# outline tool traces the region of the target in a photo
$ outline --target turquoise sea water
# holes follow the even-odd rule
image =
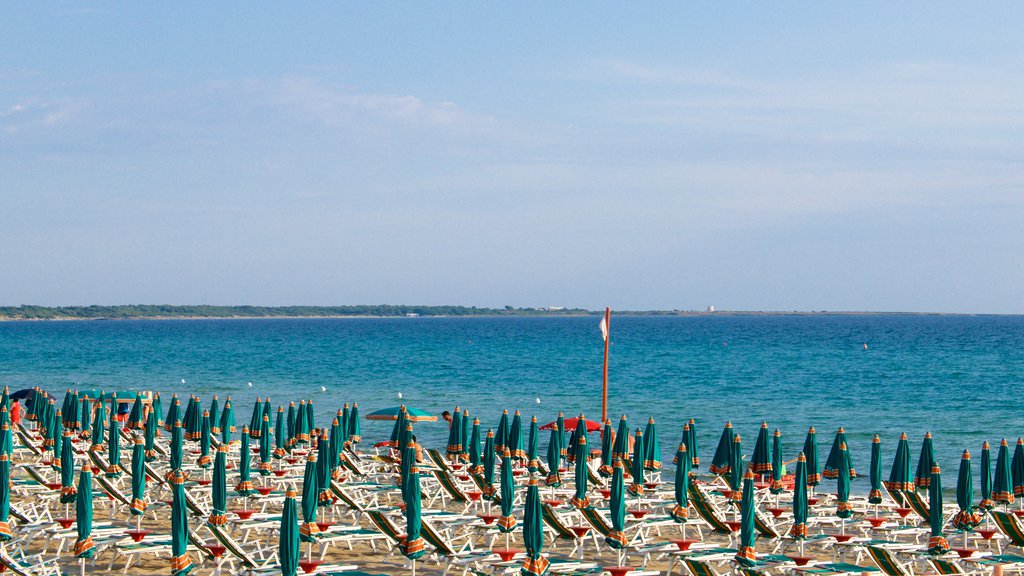
[[[626,413],[635,428],[653,416],[657,421],[664,461],[670,462],[685,419],[697,418],[700,450],[705,470],[726,420],[732,421],[749,455],[761,420],[782,431],[787,460],[797,454],[810,424],[818,429],[820,458],[824,459],[836,428],[845,425],[855,466],[866,476],[871,436],[881,434],[886,476],[900,431],[909,434],[915,461],[925,431],[934,434],[937,459],[952,487],[962,449],[970,449],[977,465],[982,440],[1016,439],[1024,430],[1020,398],[1024,387],[1024,317],[979,316],[714,316],[710,317],[613,317],[610,378],[610,417]],[[254,397],[270,395],[275,403],[311,398],[324,421],[346,402],[358,401],[362,414],[401,402],[436,413],[461,405],[480,418],[483,426],[495,426],[503,408],[522,410],[525,424],[534,413],[542,423],[553,420],[558,410],[599,417],[602,349],[597,317],[577,318],[453,318],[39,322],[0,322],[0,384],[16,389],[39,384],[59,397],[67,387],[153,390],[167,393],[232,396],[241,421],[248,418]],[[426,446],[442,446],[448,430],[443,424],[420,424],[415,431]],[[364,437],[371,442],[389,434],[389,424],[364,422]]]

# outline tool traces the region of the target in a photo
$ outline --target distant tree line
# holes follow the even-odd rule
[[[594,312],[576,308],[519,308],[508,306],[501,308],[484,308],[472,306],[361,305],[343,306],[281,306],[275,307],[253,306],[163,305],[74,306],[51,307],[23,305],[0,307],[0,319],[29,319],[33,320],[56,319],[122,319],[145,318],[247,318],[302,317],[357,316],[373,317],[436,316],[547,316],[586,315]]]

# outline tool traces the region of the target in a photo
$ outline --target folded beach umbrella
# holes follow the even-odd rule
[[[214,462],[211,495],[211,513],[207,521],[211,526],[223,526],[227,521],[227,485],[226,464],[228,452],[228,448],[227,444],[222,444],[218,447]]]
[[[448,440],[446,450],[447,456],[456,457],[462,453],[464,446],[462,435],[462,416],[459,406],[455,407],[452,422],[449,428]]]
[[[776,428],[773,435],[773,442],[771,454],[772,468],[772,482],[770,488],[772,494],[780,494],[784,491],[785,487],[783,480],[783,461],[781,443],[781,432]]]
[[[319,529],[316,523],[318,503],[317,488],[317,458],[316,451],[310,450],[307,456],[303,478],[301,504],[304,523],[300,526],[300,538],[303,542],[314,543],[319,535]]]
[[[645,470],[652,471],[660,470],[661,464],[660,444],[658,440],[657,432],[654,418],[650,417],[644,432],[643,437],[645,445],[644,450],[645,457],[644,462],[644,466]]]
[[[744,475],[744,467],[742,463],[741,435],[735,434],[733,439],[732,448],[729,453],[731,462],[728,468],[727,478],[732,492],[732,500],[739,502],[742,497],[742,479]]]
[[[296,494],[294,490],[290,488],[286,491],[285,501],[283,507],[279,532],[279,556],[282,576],[297,576],[300,553],[300,546],[298,532],[298,516],[295,498]]]
[[[480,439],[480,425],[478,417],[474,419],[467,449],[470,467],[469,472],[473,474],[480,474],[483,469],[481,458]]]
[[[188,540],[188,511],[184,486],[186,479],[182,469],[176,469],[171,472],[169,480],[172,488],[171,527],[170,525],[172,545],[171,570],[172,576],[181,576],[190,572],[194,567],[187,552]]]
[[[329,438],[326,431],[322,431],[317,444],[318,454],[317,477],[317,491],[318,505],[321,507],[329,507],[332,503],[332,499],[330,491],[331,475]]]
[[[156,460],[158,455],[155,446],[155,441],[159,424],[157,412],[151,410],[148,415],[146,421],[146,425],[144,433],[145,457],[147,462],[152,462]]]
[[[108,465],[105,474],[106,478],[117,478],[122,475],[123,469],[120,464],[121,458],[120,442],[121,432],[121,426],[120,422],[116,417],[116,413],[112,411],[109,424],[110,428],[108,434]]]
[[[53,421],[53,436],[51,458],[51,468],[54,470],[59,470],[61,466],[61,448],[63,441],[63,434],[64,432],[61,412],[58,410]]]
[[[812,425],[807,431],[807,438],[804,439],[804,457],[807,461],[807,486],[814,487],[821,483],[821,475],[818,469],[818,436]]]
[[[341,412],[340,427],[342,442],[343,440],[342,449],[338,451],[340,454],[343,449],[344,445],[349,442],[350,421],[351,413],[349,404],[347,402],[343,404],[343,409]]]
[[[560,456],[563,460],[568,456],[568,450],[566,428],[564,414],[561,410],[559,412],[556,419],[556,425],[559,435]],[[628,436],[628,426],[626,432]],[[558,467],[561,468],[561,462]],[[625,419],[624,414],[622,419]]]
[[[135,435],[133,439],[133,446],[131,460],[131,486],[132,498],[130,506],[130,513],[134,516],[138,516],[141,523],[141,516],[145,513],[146,507],[145,497],[146,485],[146,472],[144,448],[144,442],[141,436]]]
[[[630,456],[629,451],[629,440],[630,434],[626,416],[624,413],[620,419],[614,440],[612,452],[612,460],[628,460]]]
[[[180,421],[173,422],[170,442],[169,467],[168,478],[173,471],[181,469],[183,464],[183,432]]]
[[[991,510],[994,506],[992,499],[992,469],[990,447],[988,441],[983,441],[980,463],[980,481],[981,500],[978,506],[984,510]]]
[[[516,410],[509,426],[508,435],[506,441],[512,458],[516,460],[525,460],[526,454],[524,447],[520,410]]]
[[[1014,496],[1012,490],[1012,475],[1010,467],[1010,462],[1008,445],[1005,439],[1002,438],[996,462],[992,494],[991,497],[995,503],[1009,504],[1014,502]]]
[[[411,433],[407,435],[410,440],[400,452],[399,467],[399,485],[404,502],[406,498],[411,471],[415,463],[415,447],[411,441]],[[411,424],[406,425],[411,428]]]
[[[806,457],[802,452],[798,455],[794,480],[793,511],[793,523],[789,531],[789,536],[802,542],[807,536],[808,502],[807,489],[807,466]]]
[[[1018,438],[1015,450],[1011,462],[1011,476],[1013,491],[1015,498],[1020,499],[1024,494],[1024,439]],[[1024,505],[1024,498],[1021,501],[1023,507]]]
[[[141,430],[145,425],[143,418],[143,402],[141,394],[137,393],[126,423],[126,427],[131,430]]]
[[[834,479],[838,477],[839,463],[838,458],[842,455],[849,460],[847,463],[849,474],[851,479],[856,477],[856,472],[850,455],[848,450],[844,453],[840,446],[847,444],[845,431],[844,427],[840,427],[837,432],[825,464],[822,470],[822,474],[825,478]]]
[[[328,451],[330,460],[328,461],[330,473],[333,478],[340,463],[340,458],[343,447],[344,440],[342,431],[343,429],[339,416],[334,418],[330,431],[328,443],[329,447]]]
[[[613,472],[610,487],[609,501],[612,530],[605,536],[605,543],[614,550],[623,550],[628,543],[624,533],[625,525],[625,486],[623,460],[616,458],[613,462]]]
[[[93,515],[92,481],[90,467],[83,467],[79,476],[78,496],[76,503],[76,517],[77,539],[74,546],[74,553],[77,558],[92,558],[95,553],[95,545],[91,536],[92,531]],[[0,477],[2,474],[2,461],[0,461]],[[9,492],[6,488],[1,492]]]
[[[676,466],[674,488],[674,505],[669,514],[672,519],[678,523],[686,523],[689,517],[688,508],[688,490],[690,478],[691,460],[687,452],[687,447],[685,443],[680,443],[675,458]]]
[[[734,558],[737,563],[744,567],[753,567],[757,562],[755,549],[756,539],[754,490],[754,475],[752,470],[748,469],[743,476],[741,502],[740,506],[741,516],[739,545]]]
[[[80,415],[79,402],[79,398],[77,390],[73,391],[69,390],[65,397],[65,400],[61,410],[63,417],[63,427],[68,430],[75,431],[78,429],[80,424],[79,419]],[[4,405],[5,400],[0,397],[0,406]],[[9,406],[9,397],[5,402]]]
[[[930,484],[932,468],[934,461],[934,453],[932,436],[930,432],[926,432],[921,449],[918,463],[914,477],[914,485],[919,488],[928,488]]]
[[[162,402],[160,393],[155,393],[150,409],[150,412],[156,414],[157,424],[160,428],[164,426],[164,421],[163,419],[164,415],[162,407]],[[83,413],[84,415],[87,403],[83,403]]]
[[[515,486],[512,471],[512,461],[511,452],[506,445],[502,454],[501,473],[500,498],[501,515],[497,523],[500,533],[509,534],[516,528],[517,524],[515,517],[513,515],[514,491]]]
[[[731,422],[727,421],[724,428],[710,466],[709,471],[713,474],[724,475],[729,472],[731,461],[731,453],[734,434],[733,434]]]
[[[928,552],[934,555],[944,554],[950,550],[950,545],[943,535],[944,520],[943,515],[943,499],[941,483],[940,468],[938,464],[933,462],[929,487],[929,506],[930,514],[929,519],[930,535],[928,543]]]
[[[576,439],[576,444],[574,448],[575,474],[575,493],[570,503],[578,509],[581,510],[589,506],[589,500],[587,497],[587,483],[588,479],[587,466],[587,458],[589,453],[588,440],[586,430],[585,421],[581,416],[575,435]]]
[[[80,427],[78,433],[79,438],[91,438],[91,427],[93,408],[92,403],[89,399],[80,397],[79,403],[80,407],[79,417]]]
[[[212,432],[211,427],[210,415],[208,411],[204,411],[201,421],[200,430],[200,454],[197,460],[197,466],[204,469],[210,467],[212,463],[212,458],[210,454],[211,436]]]
[[[689,438],[686,442],[687,446],[687,451],[691,458],[692,462],[692,468],[696,470],[700,468],[700,461],[698,449],[697,434],[697,428],[695,420],[691,418],[688,423],[684,425],[684,432],[688,427],[689,431]]]
[[[361,441],[361,425],[359,421],[358,408],[358,404],[353,403],[349,421],[349,433],[348,438],[350,442],[357,443]]]
[[[468,461],[468,445],[470,434],[470,423],[468,410],[464,410],[461,421],[463,449],[460,457],[464,462]]]
[[[851,475],[848,470],[849,460],[846,456],[847,447],[844,441],[840,446],[840,457],[836,459],[838,467],[836,476],[837,482],[837,516],[844,520],[852,516],[853,512],[853,505],[849,502],[850,494],[850,483]]]
[[[263,409],[263,404],[261,398],[257,396],[250,419],[250,422],[248,427],[250,438],[254,439],[258,438],[259,432],[259,424]]]
[[[201,434],[201,417],[202,415],[198,396],[192,395],[186,408],[184,421],[185,431],[185,439],[189,441],[199,441]]]
[[[218,437],[221,435],[220,420],[220,408],[218,396],[215,393],[212,398],[208,413],[210,416],[210,432],[214,437]]]
[[[910,453],[907,435],[902,432],[898,443],[889,478],[885,485],[895,496],[898,491],[906,491],[914,489],[914,485],[913,480],[910,475]],[[898,499],[902,500],[902,496],[897,496]]]
[[[171,433],[175,423],[182,419],[180,402],[175,393],[172,397],[164,423],[165,430]],[[103,406],[101,402],[99,406]]]
[[[97,406],[94,417],[91,433],[91,445],[90,450],[96,452],[102,452],[103,450],[106,414],[105,402],[97,402]]]
[[[956,492],[956,496],[959,510],[952,519],[953,526],[964,533],[966,546],[967,533],[973,530],[981,521],[981,515],[975,512],[972,504],[973,496],[973,482],[971,466],[971,457],[968,450],[964,450],[960,464]]]
[[[286,444],[290,452],[292,446],[294,446],[297,432],[297,411],[295,403],[293,401],[289,403],[286,424],[287,422],[287,440]]]
[[[527,556],[520,571],[522,576],[543,576],[547,573],[550,561],[542,555],[544,536],[543,518],[539,493],[538,480],[532,475],[528,484],[524,510],[523,533],[523,538]],[[530,466],[534,468],[539,468],[539,462],[531,461]]]
[[[264,399],[264,401],[260,418],[261,421],[264,416],[270,417],[272,409],[271,400],[269,396]],[[262,429],[260,432],[262,433]]]
[[[882,469],[880,441],[879,435],[875,434],[872,441],[869,475],[870,475],[870,489],[867,501],[871,504],[881,504],[883,500],[882,485]]]
[[[306,407],[306,427],[311,433],[316,430],[314,409],[312,400],[307,400]]]
[[[606,419],[601,435],[601,449],[600,464],[598,470],[601,477],[606,478],[610,478],[612,471],[613,431],[610,419]]]
[[[495,435],[495,449],[499,455],[504,453],[504,448],[508,445],[509,425],[508,419],[509,419],[507,408],[503,412],[499,420]]]
[[[279,405],[275,425],[274,437],[275,447],[273,454],[275,459],[280,459],[284,457],[287,451],[286,448],[286,440],[284,424],[284,414],[283,407]]]
[[[70,431],[65,431],[61,451],[61,489],[60,502],[64,504],[70,504],[76,500],[77,492],[74,483],[74,463],[73,446],[71,440],[72,436]]]
[[[259,461],[257,468],[260,475],[265,477],[271,475],[273,467],[271,461],[271,446],[270,421],[268,415],[263,415],[261,423],[261,434],[259,440]]]
[[[629,493],[638,497],[643,494],[644,486],[644,468],[643,463],[645,459],[643,437],[639,427],[635,432],[634,449],[631,470],[631,482],[627,489]]]
[[[494,447],[495,439],[493,431],[489,429],[485,438],[483,453],[483,469],[482,473],[484,486],[482,490],[484,499],[488,500],[492,500],[496,492],[494,485],[494,473],[496,452]]]
[[[11,469],[11,452],[3,448],[0,452],[0,541],[5,542],[12,540],[12,531],[9,523],[10,507]],[[9,426],[6,422],[0,425],[0,435],[10,436],[10,430]],[[0,445],[6,439],[0,438]]]
[[[561,457],[561,452],[559,438],[559,434],[557,429],[552,429],[551,432],[548,446],[547,457],[549,472],[545,482],[546,486],[557,487],[561,485],[561,481],[559,473],[559,469]]]
[[[422,505],[419,470],[414,463],[411,469],[405,500],[406,535],[399,547],[402,553],[408,558],[414,562],[426,553],[425,541],[421,536],[421,509]],[[414,452],[414,448],[411,443],[408,447],[410,452]]]
[[[56,408],[55,401],[51,398],[48,403],[43,415],[44,429],[43,427],[44,443],[44,448],[52,448],[55,442],[57,428],[62,425],[60,411]]]
[[[768,439],[768,428],[767,423],[763,421],[758,433],[750,463],[753,472],[757,475],[763,475],[772,471],[772,456]]]
[[[296,414],[295,431],[294,443],[297,445],[308,445],[310,442],[310,435],[311,429],[309,425],[305,400],[301,400],[298,406]]]
[[[528,464],[531,468],[530,473],[538,472],[539,467],[534,466],[539,465],[538,456],[538,433],[539,435],[538,422],[536,416],[532,416],[529,429],[528,438],[526,446],[526,457]]]
[[[225,400],[221,413],[220,420],[221,440],[225,443],[230,443],[232,434],[236,431],[236,422],[230,395]]]
[[[398,439],[398,446],[405,446],[412,440],[413,432],[412,421],[406,421],[404,428],[399,432]]]
[[[250,449],[250,437],[247,426],[243,426],[241,438],[239,473],[239,481],[235,487],[235,491],[238,495],[246,497],[254,493],[254,487],[251,480]],[[305,497],[305,487],[303,490]]]
[[[407,413],[404,405],[399,407],[398,413],[394,421],[395,423],[392,430],[388,445],[400,451],[404,449],[404,444],[400,443],[400,437],[407,424]]]

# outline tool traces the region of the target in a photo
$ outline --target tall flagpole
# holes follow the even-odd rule
[[[602,389],[602,415],[601,422],[607,422],[608,375],[608,364],[610,336],[610,307],[606,307],[602,329],[604,340],[603,384]]]

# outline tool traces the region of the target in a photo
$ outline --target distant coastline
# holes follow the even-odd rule
[[[529,308],[507,306],[502,308],[463,306],[374,305],[328,306],[275,306],[142,305],[49,307],[24,305],[0,307],[0,321],[132,320],[266,319],[335,318],[494,317],[574,317],[599,315],[603,312],[579,308],[543,307]],[[889,316],[902,315],[927,316],[976,316],[989,314],[973,314],[926,312],[818,311],[733,311],[656,310],[636,311],[622,310],[614,312],[618,315],[698,317],[703,316],[840,316],[863,315]]]

